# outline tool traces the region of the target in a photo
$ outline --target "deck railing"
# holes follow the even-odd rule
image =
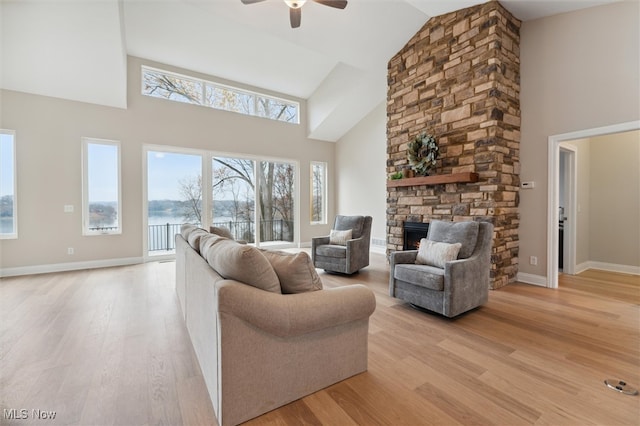
[[[175,250],[175,246],[174,235],[180,232],[181,224],[175,224],[168,223],[160,225],[148,225],[148,251],[151,252]],[[293,242],[293,221],[278,220],[261,221],[261,241],[280,241]],[[255,243],[255,224],[251,221],[226,221],[222,222],[213,222],[212,226],[227,228],[236,240],[243,240],[249,243]]]
[[[175,250],[175,242],[174,238],[175,234],[179,233],[182,224],[174,224],[168,223],[160,225],[148,225],[148,252],[157,251],[170,251]]]

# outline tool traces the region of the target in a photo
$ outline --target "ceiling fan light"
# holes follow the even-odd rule
[[[290,8],[295,9],[301,8],[306,2],[308,0],[284,0],[284,1]]]

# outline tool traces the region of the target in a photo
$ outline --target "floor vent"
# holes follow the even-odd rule
[[[372,245],[381,246],[386,246],[386,240],[384,239],[380,239],[372,238],[371,243],[372,241]]]
[[[627,395],[638,395],[638,390],[631,387],[629,387],[627,383],[621,380],[613,379],[606,379],[604,382],[609,388]]]

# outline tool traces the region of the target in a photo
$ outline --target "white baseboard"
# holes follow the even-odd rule
[[[581,273],[591,268],[589,267],[590,262],[582,262],[584,263],[576,264],[574,272],[576,275]]]
[[[142,257],[133,257],[131,258],[124,258],[100,260],[76,262],[18,267],[0,269],[0,277],[6,277],[49,273],[70,271],[86,269],[90,269],[138,264],[144,261]]]
[[[546,276],[542,276],[538,275],[519,272],[516,278],[518,282],[544,287],[548,287],[548,281]]]
[[[576,265],[575,275],[576,275],[587,270],[592,269],[635,275],[640,275],[640,267],[607,263],[594,261],[588,261]],[[537,286],[548,287],[548,282],[547,277],[538,275],[519,272],[516,278],[518,282],[535,285]]]
[[[587,261],[576,266],[576,274],[583,272],[589,269],[603,270],[605,271],[621,273],[635,275],[640,275],[640,266],[625,265],[602,262],[594,261]]]

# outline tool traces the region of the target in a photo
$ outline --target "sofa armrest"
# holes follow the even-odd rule
[[[312,246],[311,253],[312,261],[315,265],[316,257],[316,248],[321,245],[324,245],[329,244],[330,240],[329,236],[324,236],[320,237],[313,237],[312,240]]]
[[[404,251],[395,251],[390,253],[390,270],[393,270],[393,266],[397,264],[411,264],[415,263],[418,254],[418,250],[406,250]]]
[[[394,271],[395,265],[402,264],[414,264],[417,257],[418,250],[407,250],[403,251],[394,251],[390,253],[389,258],[390,265],[389,284],[389,294],[391,297],[395,297],[395,282]]]
[[[321,245],[325,245],[330,243],[330,239],[329,236],[324,236],[320,237],[313,237],[312,240],[312,245],[315,246]]]
[[[359,238],[351,239],[346,241],[346,244],[347,250],[365,250],[368,242],[365,238],[361,237]]]
[[[346,258],[346,271],[350,273],[365,267],[369,265],[369,252],[370,240],[364,237],[347,240],[346,245],[347,249],[346,250],[347,257]]]
[[[367,318],[374,312],[376,304],[375,297],[372,291],[363,285],[359,284],[304,293],[283,295],[267,292],[235,281],[227,280],[217,284],[219,312],[235,316],[268,333],[281,337],[292,337]]]
[[[448,262],[445,265],[445,291],[454,291],[476,286],[481,282],[485,282],[488,283],[488,273],[486,279],[483,279],[483,272],[486,272],[485,258],[478,254],[465,259],[460,259]],[[454,289],[447,288],[447,283],[456,282],[456,288]]]

